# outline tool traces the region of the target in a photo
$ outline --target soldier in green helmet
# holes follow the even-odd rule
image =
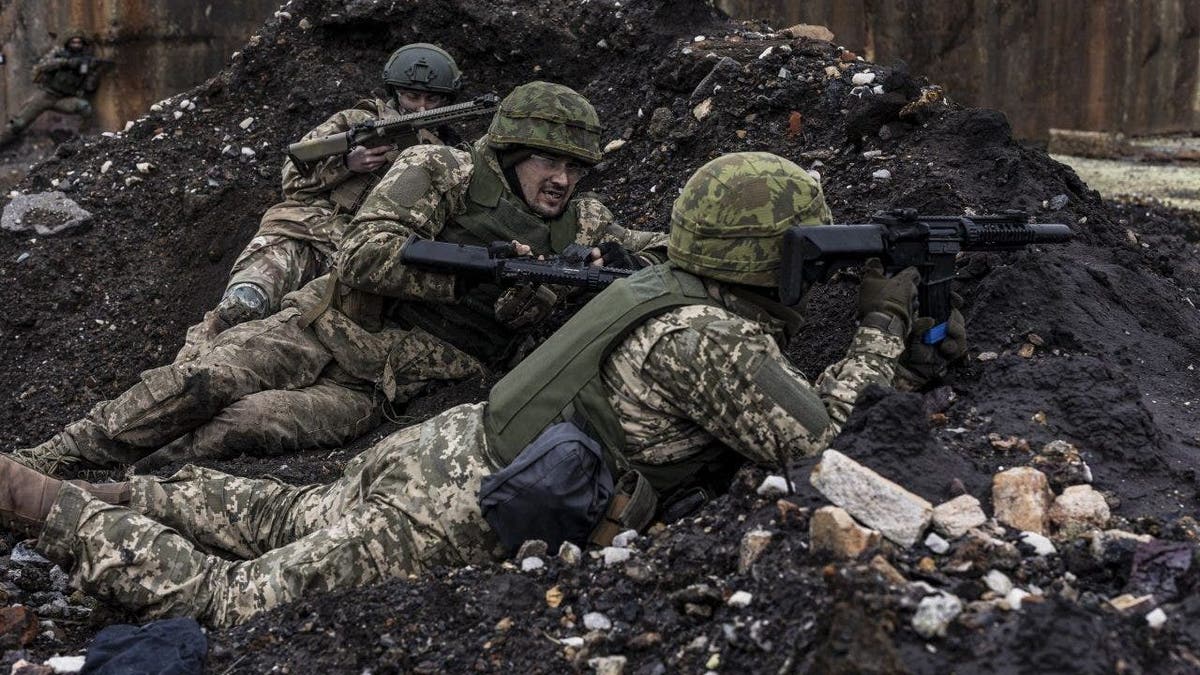
[[[373,148],[357,146],[344,155],[331,157],[308,165],[297,165],[290,157],[284,160],[282,175],[283,200],[263,213],[258,231],[236,259],[220,303],[189,330],[176,360],[194,359],[216,335],[234,325],[266,316],[277,311],[284,296],[329,271],[335,252],[357,207],[404,148],[383,145]],[[414,43],[395,49],[384,66],[382,78],[388,97],[363,99],[352,108],[338,112],[304,136],[305,140],[344,132],[362,123],[440,107],[452,102],[460,91],[462,76],[454,59],[444,50],[432,44]],[[422,130],[416,138],[420,143],[458,145],[461,139],[452,129],[444,125],[433,132]]]
[[[502,289],[488,284],[469,284],[454,275],[410,269],[401,263],[400,251],[410,236],[481,245],[497,240],[514,241],[534,255],[553,255],[572,245],[617,245],[652,262],[665,255],[665,235],[624,229],[592,194],[575,194],[576,183],[600,156],[600,125],[594,109],[583,97],[563,85],[535,82],[518,87],[501,102],[489,132],[466,151],[442,145],[415,145],[402,152],[347,226],[336,255],[336,272],[319,278],[284,298],[280,312],[224,330],[194,358],[145,371],[135,385],[112,400],[104,401],[41,445],[15,453],[29,465],[54,474],[63,463],[108,467],[140,462],[139,471],[180,459],[228,456],[247,451],[270,454],[341,445],[376,427],[387,409],[399,407],[431,382],[461,379],[488,369],[506,369],[521,352],[531,330],[562,303],[562,290],[536,286]]]
[[[908,348],[918,273],[912,268],[887,279],[873,264],[865,270],[858,302],[859,327],[844,358],[810,384],[779,351],[801,321],[797,312],[774,301],[783,231],[794,225],[818,225],[830,219],[820,187],[802,168],[767,153],[739,153],[716,158],[694,174],[673,206],[668,260],[610,286],[496,385],[485,403],[460,405],[415,426],[393,433],[350,462],[340,480],[325,486],[295,487],[188,466],[169,479],[133,478],[129,507],[113,506],[89,492],[94,486],[63,484],[8,461],[0,472],[0,519],[11,526],[41,533],[36,548],[71,571],[73,581],[87,592],[148,617],[187,614],[216,626],[233,624],[313,591],[325,591],[428,571],[438,565],[483,564],[525,539],[604,544],[620,529],[647,525],[661,502],[702,485],[713,467],[734,459],[772,465],[821,451],[842,427],[865,386],[891,384],[899,368],[919,354]],[[959,331],[953,349],[964,347]]]
[[[51,109],[61,113],[77,115],[85,119],[91,117],[93,110],[89,99],[97,89],[104,66],[110,63],[94,56],[84,32],[72,30],[67,35],[61,46],[51,50],[33,66],[33,78],[38,90],[28,98],[0,132],[0,147],[6,146],[14,141],[44,112]]]

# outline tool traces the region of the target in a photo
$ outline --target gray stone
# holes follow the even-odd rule
[[[946,553],[949,549],[949,544],[944,538],[933,532],[930,532],[926,537],[924,541],[925,546],[930,549],[933,553],[940,555]]]
[[[565,540],[560,547],[558,553],[558,557],[564,564],[573,566],[580,564],[582,557],[582,552],[579,546]]]
[[[628,548],[633,541],[639,536],[637,530],[630,529],[621,532],[614,536],[611,546],[619,548]]]
[[[746,532],[743,537],[739,548],[738,573],[743,574],[747,572],[762,554],[771,541],[772,533],[766,530],[758,528]]]
[[[979,500],[969,494],[965,494],[933,507],[932,523],[935,530],[944,536],[954,539],[962,536],[971,529],[982,526],[987,521],[987,517],[981,507]]]
[[[628,561],[631,555],[631,551],[627,548],[605,547],[601,552],[603,556],[605,566],[610,566]]]
[[[810,544],[812,552],[824,552],[841,559],[854,559],[868,549],[877,546],[880,541],[880,532],[859,525],[844,509],[834,506],[826,506],[816,511],[810,521]]]
[[[1103,496],[1089,485],[1084,484],[1066,487],[1061,495],[1056,498],[1049,512],[1050,519],[1061,532],[1066,535],[1078,534],[1089,529],[1105,527],[1111,516],[1108,506]]]
[[[40,236],[47,236],[91,222],[92,215],[60,191],[52,191],[16,196],[6,205],[0,218],[0,228],[15,232],[33,231]]]
[[[599,612],[589,612],[584,615],[583,619],[584,625],[587,630],[609,630],[612,626],[611,620],[604,614]]]
[[[992,591],[998,595],[1004,596],[1013,590],[1013,584],[1007,575],[997,570],[991,570],[983,578],[984,584]]]
[[[917,542],[931,520],[933,509],[929,502],[835,450],[825,450],[820,463],[813,469],[810,480],[813,486],[832,502],[844,509],[852,516],[897,544],[911,546]]]
[[[948,626],[963,610],[962,600],[952,594],[944,593],[928,596],[922,599],[912,620],[912,626],[917,633],[925,638],[944,637]]]
[[[529,572],[539,570],[545,567],[545,562],[539,557],[535,556],[532,556],[521,559],[521,568],[523,572]]]
[[[516,559],[521,560],[530,557],[545,557],[548,551],[548,544],[543,540],[528,540],[522,543],[516,555]]]
[[[597,675],[621,675],[624,671],[627,661],[627,656],[613,656],[595,657],[588,660],[588,665],[593,668]]]
[[[1054,497],[1045,474],[1031,467],[1017,467],[996,474],[993,478],[993,502],[996,518],[999,522],[1019,530],[1035,532],[1039,534],[1046,534],[1048,530],[1049,510]]]

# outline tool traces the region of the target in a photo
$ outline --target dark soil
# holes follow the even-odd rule
[[[899,113],[928,84],[903,68],[854,61],[826,42],[775,38],[766,26],[733,24],[696,0],[567,3],[461,0],[419,4],[339,0],[296,0],[210,82],[173,98],[121,135],[68,142],[18,186],[25,192],[62,188],[96,216],[90,230],[46,239],[0,235],[0,393],[0,449],[32,445],[174,354],[187,327],[216,301],[233,258],[276,196],[284,144],[370,89],[390,48],[414,40],[437,42],[453,52],[468,77],[467,92],[499,91],[538,77],[580,89],[597,106],[610,139],[626,139],[587,179],[625,224],[664,230],[676,192],[693,169],[725,151],[770,150],[819,172],[836,219],[853,223],[892,206],[946,214],[1023,209],[1042,222],[1065,222],[1078,234],[1073,244],[1012,254],[969,254],[960,259],[959,287],[971,340],[971,356],[926,394],[871,390],[834,446],[937,504],[965,490],[989,504],[992,473],[1031,461],[1030,451],[1055,438],[1076,444],[1116,509],[1116,526],[1169,539],[1194,541],[1197,506],[1199,315],[1200,227],[1193,217],[1153,205],[1105,203],[1068,168],[1015,141],[1003,113],[938,103],[911,115]],[[764,471],[745,469],[730,492],[692,516],[638,541],[631,562],[608,567],[586,555],[582,567],[552,561],[529,574],[502,566],[455,570],[307,599],[213,636],[212,672],[370,672],[553,671],[587,667],[591,657],[621,654],[629,672],[1162,672],[1200,671],[1200,602],[1190,596],[1159,598],[1169,622],[1152,631],[1140,611],[1121,615],[1105,603],[1130,581],[1132,554],[1093,560],[1079,542],[1060,542],[1058,555],[982,558],[969,574],[952,574],[923,547],[881,550],[902,574],[975,601],[984,595],[978,576],[993,565],[1046,596],[1018,611],[980,610],[953,624],[947,637],[924,640],[910,626],[920,592],[889,584],[864,564],[834,564],[808,551],[807,510],[824,503],[806,483],[810,460],[791,466],[800,511],[754,493]],[[846,273],[812,294],[808,326],[788,353],[811,378],[841,356],[852,334],[854,277]],[[215,462],[220,469],[299,482],[331,480],[347,459],[394,424],[342,451]],[[405,411],[405,424],[484,395],[486,381],[437,390]],[[111,616],[99,610],[58,638],[40,637],[30,646],[35,657],[78,648]],[[738,544],[757,525],[775,532],[763,558],[746,572],[737,572]],[[596,610],[611,619],[612,630],[587,632],[581,617]],[[885,94],[851,84],[852,74],[870,71]],[[733,609],[724,600],[739,589],[754,594],[749,608]],[[979,554],[960,541],[947,557]],[[562,603],[550,607],[545,592],[561,590]],[[35,604],[15,589],[9,601]]]

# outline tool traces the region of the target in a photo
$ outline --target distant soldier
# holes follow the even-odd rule
[[[12,142],[45,111],[52,109],[62,113],[73,114],[86,118],[92,116],[92,107],[88,99],[97,88],[102,67],[108,62],[98,58],[93,54],[83,34],[73,30],[62,47],[53,49],[44,56],[33,68],[34,81],[39,87],[0,133],[0,148]]]
[[[283,296],[329,271],[331,260],[356,209],[404,148],[389,145],[372,148],[357,146],[346,154],[301,166],[285,158],[282,174],[283,201],[271,207],[263,214],[259,229],[235,262],[221,302],[190,330],[177,360],[190,360],[198,354],[204,344],[229,327],[277,312]],[[432,44],[416,43],[400,47],[391,54],[382,71],[388,99],[364,99],[349,109],[338,112],[304,136],[304,140],[342,133],[361,123],[441,107],[453,101],[461,89],[461,74],[451,54]],[[433,133],[424,130],[417,136],[419,143],[456,145],[460,140],[452,130],[444,126]]]

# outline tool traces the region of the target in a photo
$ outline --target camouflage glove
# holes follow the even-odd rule
[[[909,334],[912,323],[912,315],[917,296],[917,284],[920,278],[919,272],[912,266],[889,278],[885,276],[882,263],[874,257],[864,264],[859,293],[857,315],[860,325],[866,325],[883,330],[899,337],[904,337]]]
[[[921,389],[931,382],[944,376],[950,364],[963,357],[967,350],[967,342],[964,317],[956,306],[952,311],[947,323],[946,337],[938,344],[926,344],[922,338],[935,324],[934,318],[920,317],[915,320],[908,338],[908,347],[900,359],[900,368],[897,374],[897,388],[909,390]],[[955,294],[954,299],[955,305],[960,303]]]
[[[509,328],[517,330],[526,328],[545,320],[553,311],[558,301],[558,295],[547,286],[523,284],[509,288],[496,300],[494,307],[495,315],[498,320]]]

